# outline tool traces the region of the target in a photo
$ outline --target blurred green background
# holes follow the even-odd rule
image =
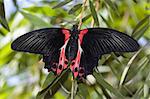
[[[121,56],[117,57],[115,54],[105,55],[99,61],[99,66],[95,69],[93,74],[97,81],[94,85],[91,86],[85,83],[78,84],[78,89],[74,99],[125,99],[129,98],[136,99],[150,99],[150,34],[150,25],[149,21],[150,15],[150,2],[147,0],[0,0],[0,99],[52,99],[50,98],[59,99],[65,99],[70,98],[71,86],[71,74],[66,71],[59,77],[55,77],[53,73],[49,73],[43,68],[44,64],[41,60],[41,56],[33,54],[13,51],[10,47],[12,41],[21,35],[28,32],[32,30],[49,27],[63,27],[70,28],[74,24],[82,20],[83,22],[81,28],[82,29],[89,27],[106,27],[115,29],[124,32],[133,37],[139,42],[141,48],[138,52],[130,53],[125,53]]]

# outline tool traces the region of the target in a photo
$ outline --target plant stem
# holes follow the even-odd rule
[[[72,80],[72,84],[71,95],[71,99],[74,99],[74,80]]]
[[[81,13],[79,18],[79,22],[78,29],[80,29],[82,24],[83,15],[85,8],[87,0],[84,0],[83,3]]]
[[[73,78],[72,83],[71,95],[71,99],[75,99],[75,97],[77,90],[77,81],[74,79]]]

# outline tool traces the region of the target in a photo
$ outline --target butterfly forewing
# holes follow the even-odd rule
[[[84,35],[83,39],[83,43],[81,45],[83,49],[83,51],[84,51],[91,54],[93,56],[100,56],[104,54],[108,54],[112,52],[130,52],[137,51],[139,48],[139,46],[136,40],[135,40],[131,37],[126,34],[112,29],[104,28],[88,28],[88,32]],[[85,30],[80,30],[83,31]]]
[[[12,47],[13,50],[28,52],[32,53],[43,54],[49,54],[55,51],[60,49],[63,45],[64,43],[65,36],[62,32],[62,28],[44,28],[46,29],[41,29],[30,32],[23,35],[18,38],[13,42],[11,47]]]

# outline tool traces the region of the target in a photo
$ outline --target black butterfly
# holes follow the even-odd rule
[[[73,74],[74,78],[82,78],[86,76],[87,75],[92,73],[94,67],[98,65],[98,59],[104,54],[108,54],[112,52],[131,52],[136,51],[139,49],[139,45],[136,40],[126,34],[120,32],[112,29],[106,28],[89,28],[81,30],[77,29],[79,28],[75,24],[71,30],[63,28],[46,28],[33,31],[23,35],[18,38],[13,42],[11,46],[13,50],[27,52],[39,54],[43,54],[43,61],[45,62],[45,66],[49,71],[53,71],[54,73],[58,75],[65,69],[69,66]]]

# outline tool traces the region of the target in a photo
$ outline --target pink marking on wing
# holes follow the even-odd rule
[[[63,34],[65,34],[65,42],[69,39],[70,35],[70,31],[66,29],[62,29]]]
[[[88,29],[83,29],[85,30],[81,30],[79,36],[80,44],[81,44],[84,36],[88,31]]]
[[[73,73],[75,79],[78,75],[79,73],[79,67],[81,55],[81,52],[78,50],[77,56],[75,60],[72,61],[72,64],[74,61],[74,65],[71,64],[70,68]]]
[[[71,63],[70,68],[73,73],[75,61],[74,59]]]
[[[56,72],[58,65],[58,63],[53,63],[51,69],[53,72]],[[54,65],[55,65],[55,66],[54,67]]]
[[[63,68],[64,60],[65,56],[65,52],[63,47],[61,50],[61,51],[59,59],[59,63],[57,69],[57,73],[58,75],[62,72]],[[59,70],[59,66],[62,66],[61,70],[60,68]]]
[[[65,49],[63,48],[62,47],[59,59],[59,63],[57,67],[57,72],[56,72],[58,75],[62,73],[61,72],[65,69],[66,69],[68,64],[64,64],[65,61],[69,62],[68,61],[66,58],[65,53]]]
[[[65,57],[64,65],[64,69],[66,69],[68,65],[68,61]],[[67,62],[67,63],[66,64],[66,62]]]

